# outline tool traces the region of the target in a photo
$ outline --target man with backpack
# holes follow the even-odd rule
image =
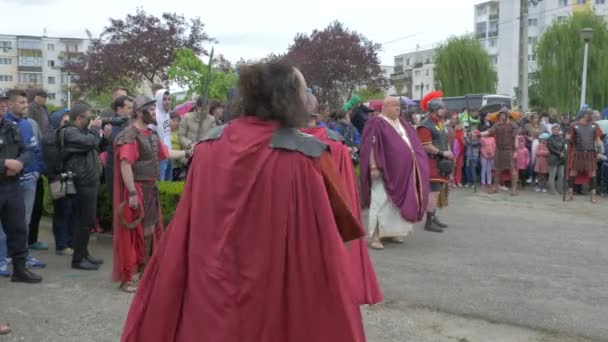
[[[64,171],[62,166],[60,137],[58,135],[60,128],[65,126],[69,121],[69,111],[60,111],[52,114],[50,121],[50,129],[44,136],[42,140],[42,144],[44,160],[47,167],[47,177],[50,184],[56,181],[61,181],[61,175]],[[72,201],[71,197],[63,197],[61,198],[53,199],[53,208],[52,229],[55,241],[56,254],[60,255],[69,256],[73,255],[72,242],[72,231],[69,219],[72,214]]]

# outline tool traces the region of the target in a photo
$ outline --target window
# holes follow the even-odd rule
[[[426,86],[426,90],[429,90],[430,88],[430,84],[427,84]]]
[[[42,84],[42,74],[40,73],[30,73],[23,72],[19,73],[19,83],[36,84]]]
[[[429,76],[429,69],[426,69],[425,75],[428,76]]]
[[[40,56],[19,56],[19,66],[42,66],[42,57]]]
[[[577,3],[580,4],[585,4],[586,2],[586,0],[577,0]]]
[[[486,26],[486,22],[476,23],[476,32],[477,34],[481,34],[483,33],[485,35],[487,24]]]
[[[495,39],[490,39],[489,42],[489,46],[492,47],[496,47],[497,45],[497,39],[493,38]]]
[[[420,91],[420,85],[416,85],[415,88],[416,91]]]
[[[78,44],[65,44],[66,52],[78,52]]]
[[[53,60],[48,60],[47,63],[48,67],[53,68],[55,67],[55,61]]]
[[[559,6],[563,7],[568,6],[568,1],[570,0],[559,0]]]
[[[536,18],[529,18],[528,21],[528,25],[531,26],[537,26],[538,24],[538,19]]]
[[[18,42],[18,47],[19,49],[32,50],[40,50],[42,49],[42,45],[41,41],[37,40],[29,39],[20,39]]]
[[[536,44],[536,43],[538,39],[537,37],[528,37],[528,43],[532,45]]]
[[[47,80],[47,84],[55,84],[55,77],[48,77]]]
[[[55,100],[56,98],[56,94],[54,93],[48,93],[48,98],[51,100]]]
[[[489,55],[490,62],[494,65],[496,65],[498,61],[498,59],[497,55],[491,55],[490,57]]]
[[[530,54],[532,55],[528,55],[528,61],[536,61],[536,55],[534,54]]]
[[[477,16],[481,16],[486,14],[486,7],[484,6],[480,7],[477,7],[476,10]]]
[[[595,4],[605,4],[605,0],[595,0]]]
[[[406,60],[406,65],[410,66],[408,65],[410,65],[410,60],[408,57]]]
[[[12,48],[12,42],[10,41],[0,41],[0,48],[10,48],[8,49]]]
[[[12,64],[12,58],[0,58],[0,65],[8,65]]]
[[[52,51],[56,50],[53,48],[55,47],[54,44],[47,44],[47,49],[48,51]]]
[[[416,70],[415,72],[415,76],[420,76],[420,70]]]
[[[0,75],[0,82],[13,82],[13,76],[11,75]]]

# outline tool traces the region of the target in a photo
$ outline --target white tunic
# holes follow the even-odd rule
[[[368,232],[369,236],[372,237],[377,226],[380,238],[389,237],[406,237],[413,229],[413,224],[405,220],[401,217],[400,212],[386,192],[382,176],[376,179],[372,179],[371,186],[371,200],[369,213]],[[406,143],[411,150],[412,146],[406,132],[399,120],[394,121],[382,115],[379,116],[384,119],[396,130]]]

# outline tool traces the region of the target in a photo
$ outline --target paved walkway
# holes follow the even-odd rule
[[[458,190],[453,193],[451,207],[440,216],[452,225],[445,234],[433,234],[417,229],[403,245],[388,245],[386,250],[372,253],[386,298],[385,304],[363,310],[368,340],[377,342],[400,341],[424,342],[525,341],[563,342],[567,341],[608,340],[608,247],[608,226],[606,222],[608,203],[604,198],[596,207],[579,197],[574,203],[564,204],[560,198],[537,194],[525,194],[515,198],[502,194],[491,196],[473,193],[469,190]],[[54,341],[67,342],[118,341],[131,296],[121,292],[110,282],[111,252],[108,238],[99,238],[90,242],[93,255],[104,257],[108,263],[98,272],[73,271],[69,267],[69,258],[57,256],[50,252],[35,252],[36,256],[50,264],[41,274],[46,278],[41,285],[16,285],[0,278],[0,320],[9,319],[15,332],[8,336],[0,337],[0,342],[17,341],[33,342]],[[48,229],[42,229],[42,241],[52,242]]]

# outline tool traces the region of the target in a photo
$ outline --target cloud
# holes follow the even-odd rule
[[[60,0],[3,0],[3,3],[6,5],[16,4],[22,7],[31,6],[42,6],[52,4],[54,5],[62,1]]]

